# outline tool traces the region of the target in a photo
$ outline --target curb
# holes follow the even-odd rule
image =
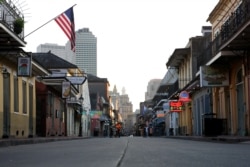
[[[0,147],[4,147],[13,146],[29,144],[34,144],[50,142],[60,141],[71,140],[77,140],[89,138],[90,137],[64,137],[60,138],[61,137],[57,138],[36,138],[20,139],[6,139],[0,140]]]
[[[246,138],[242,137],[243,138],[237,137],[201,137],[203,136],[199,137],[185,136],[168,136],[165,138],[176,139],[190,140],[197,141],[212,142],[229,143],[238,143],[243,142],[250,141],[250,138]]]

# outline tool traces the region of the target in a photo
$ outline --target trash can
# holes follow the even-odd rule
[[[174,130],[173,128],[169,128],[169,135],[172,136],[174,135],[173,129]]]
[[[221,135],[223,134],[225,130],[225,126],[226,122],[225,119],[214,118],[215,114],[214,113],[210,113],[208,114],[204,114],[203,117],[203,135],[206,136],[216,136]]]
[[[94,131],[94,136],[98,136],[99,134],[99,129],[95,128]]]

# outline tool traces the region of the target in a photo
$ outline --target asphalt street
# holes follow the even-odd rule
[[[214,167],[218,166],[223,167],[235,166],[248,167],[250,163],[250,142],[230,143],[218,143],[199,141],[177,139],[150,137],[146,138],[142,137],[122,137],[120,138],[92,138],[76,140],[57,141],[44,143],[30,144],[4,147],[0,148],[0,166],[3,167],[71,167],[95,167],[99,166],[104,167],[159,167],[163,166],[176,167],[182,166],[189,167]]]

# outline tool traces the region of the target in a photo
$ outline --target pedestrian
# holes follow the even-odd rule
[[[117,132],[116,136],[120,137],[121,126],[120,123],[117,123],[116,126],[116,134]]]
[[[109,133],[110,137],[111,139],[113,135],[113,130],[110,126],[110,135]]]
[[[148,127],[145,127],[145,134],[147,138],[148,136]]]
[[[117,129],[117,134],[120,139],[120,129]]]

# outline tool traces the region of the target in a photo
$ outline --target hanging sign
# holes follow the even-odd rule
[[[71,77],[66,77],[72,84],[77,85],[81,85],[86,81],[87,77],[83,76],[69,76]]]
[[[170,112],[181,112],[183,109],[183,102],[179,101],[170,101]]]
[[[69,98],[70,97],[71,89],[71,83],[69,82],[62,82],[62,98]]]
[[[214,87],[219,86],[217,87],[228,86],[229,84],[229,71],[227,67],[219,66],[201,66],[200,69],[200,86],[203,87]]]
[[[189,93],[186,91],[182,91],[181,93],[180,91],[179,100],[179,101],[186,102],[190,102],[191,100],[189,96]]]
[[[29,57],[18,57],[18,62],[17,66],[18,64],[17,71],[17,75],[20,76],[27,76],[27,77],[31,76],[31,58]]]

